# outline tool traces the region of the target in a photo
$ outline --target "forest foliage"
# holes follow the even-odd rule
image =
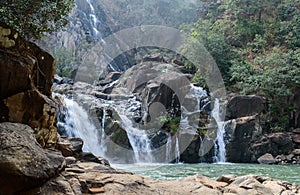
[[[270,119],[270,129],[274,131],[285,130],[289,127],[292,119],[293,112],[299,105],[292,105],[292,96],[300,87],[300,0],[277,0],[273,1],[265,0],[205,0],[202,5],[202,10],[206,11],[199,20],[193,25],[185,25],[183,29],[189,34],[187,45],[196,39],[204,45],[214,58],[221,72],[227,88],[230,91],[246,94],[255,94],[262,95],[268,99],[271,112]],[[202,81],[198,77],[193,80]],[[201,73],[196,75],[201,78]]]
[[[0,22],[6,24],[10,26],[19,32],[21,36],[27,39],[39,39],[44,36],[48,33],[54,32],[60,29],[66,25],[68,21],[68,16],[70,12],[74,6],[74,0],[13,0],[0,0]]]

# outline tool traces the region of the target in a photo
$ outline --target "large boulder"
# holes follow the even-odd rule
[[[273,154],[267,153],[263,155],[256,160],[261,164],[274,164],[276,162],[274,157],[271,155]]]
[[[228,120],[238,118],[255,115],[260,113],[266,111],[266,103],[264,99],[262,97],[253,95],[251,96],[247,96],[237,95],[239,96],[234,96],[228,101],[226,113],[226,119]]]
[[[259,121],[256,117],[252,116],[253,117],[245,117],[233,120],[227,122],[226,127],[226,136],[225,136],[227,144],[226,147],[226,158],[228,162],[245,163],[254,162],[257,160],[252,157],[252,152],[250,149],[251,142],[255,136],[257,136],[261,135],[262,131],[260,125],[259,126]]]
[[[56,116],[54,103],[50,100],[52,92],[51,89],[53,82],[55,67],[55,62],[52,56],[34,44],[19,37],[17,32],[4,24],[0,24],[0,70],[1,74],[0,81],[0,122],[18,122],[27,124],[35,130],[39,141],[42,145],[48,147],[53,146],[57,139],[56,132]]]
[[[60,152],[53,150],[44,150],[36,140],[35,138],[34,131],[28,126],[23,124],[4,122],[6,123],[0,123],[0,172],[0,192],[6,194],[10,194],[41,185],[49,179],[57,174],[64,168],[65,162]]]

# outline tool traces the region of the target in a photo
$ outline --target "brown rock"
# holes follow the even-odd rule
[[[269,188],[272,193],[274,194],[278,194],[280,195],[285,189],[283,186],[279,185],[278,181],[266,181],[264,182],[263,183],[264,187],[265,187]]]
[[[293,142],[297,143],[295,144],[300,144],[300,134],[297,134],[293,136]]]
[[[194,176],[191,177],[196,179],[194,180],[197,182],[199,182],[206,186],[210,188],[216,189],[220,189],[223,188],[228,185],[226,182],[222,182],[218,181],[215,180],[202,175],[197,175],[196,177]],[[187,177],[186,180],[191,180],[190,177]]]
[[[218,178],[217,181],[229,183],[231,183],[235,180],[236,176],[235,175],[231,175],[230,174],[226,175],[223,175]]]
[[[17,32],[9,27],[1,23],[0,26],[0,53],[0,70],[1,74],[0,81],[0,122],[14,122],[27,124],[34,129],[38,140],[41,145],[47,147],[53,146],[57,139],[56,127],[55,122],[56,118],[55,113],[55,107],[53,103],[50,99],[52,93],[51,89],[52,87],[55,69],[55,62],[52,56],[38,47],[38,46],[19,37]]]
[[[300,149],[296,149],[294,150],[293,150],[292,154],[296,156],[299,156],[300,154]]]
[[[62,153],[65,157],[70,156],[74,156],[79,153],[82,152],[83,142],[83,140],[79,138],[78,138],[60,137],[59,141],[56,144],[56,148],[62,152]]]
[[[50,178],[58,174],[65,165],[64,159],[60,153],[54,150],[43,150],[36,140],[32,130],[28,125],[13,123],[0,123],[0,163],[0,191],[5,194],[8,194],[32,187],[40,185]]]
[[[272,155],[272,154],[267,153],[257,159],[257,161],[261,164],[274,164],[276,161]]]
[[[296,128],[298,129],[294,129],[293,132],[295,134],[300,134],[300,128]]]

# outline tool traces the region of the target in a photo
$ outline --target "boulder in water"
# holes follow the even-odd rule
[[[257,161],[261,164],[274,164],[276,161],[272,155],[272,154],[267,153],[257,159]]]

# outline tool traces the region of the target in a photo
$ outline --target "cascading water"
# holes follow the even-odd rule
[[[139,107],[141,103],[134,98],[131,98],[124,103],[119,103],[118,106],[115,106],[118,113],[120,117],[120,121],[126,130],[128,138],[134,152],[135,158],[135,162],[138,163],[146,163],[155,162],[155,158],[152,154],[151,142],[146,131],[142,130],[138,128],[134,127],[132,120],[128,117],[133,117],[134,115],[134,110],[136,110],[138,106]]]
[[[220,104],[219,99],[215,99],[214,106],[211,115],[215,120],[217,124],[217,136],[215,142],[215,154],[214,161],[219,163],[220,162],[225,162],[226,160],[226,152],[224,138],[225,130],[224,126],[225,128],[224,122],[221,120],[220,115]]]
[[[166,155],[165,162],[169,162],[173,160],[172,158],[171,160],[172,145],[172,138],[171,134],[170,134],[167,139],[166,148]]]
[[[88,113],[76,102],[72,100],[68,99],[64,97],[61,97],[66,110],[64,122],[59,121],[59,125],[60,125],[64,128],[66,135],[66,136],[73,137],[77,137],[81,138],[84,142],[83,149],[83,151],[90,152],[91,152],[98,156],[102,156],[104,155],[104,151],[102,147],[101,146],[101,140],[99,140],[99,132],[98,130],[93,123],[89,118]]]
[[[178,163],[179,163],[180,159],[180,153],[179,140],[177,135],[176,137],[175,152],[175,162]]]
[[[97,28],[98,19],[97,18],[95,12],[95,10],[91,2],[91,0],[86,0],[86,1],[88,4],[90,8],[91,13],[89,15],[90,23],[93,30],[94,35],[97,36],[100,34],[100,33]]]

